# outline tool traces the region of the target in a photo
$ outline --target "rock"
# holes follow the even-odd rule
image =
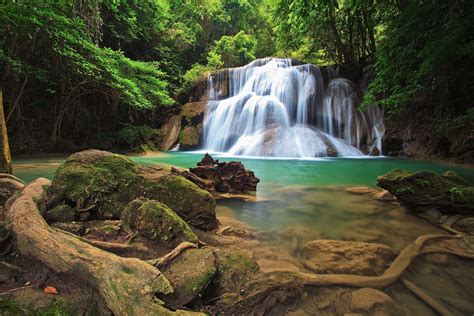
[[[182,253],[170,262],[163,268],[160,269],[164,275],[170,282],[174,289],[174,293],[161,297],[169,308],[175,309],[189,303],[203,292],[209,284],[216,271],[214,254],[210,248],[202,248],[200,249],[189,249]]]
[[[219,296],[225,293],[232,292],[239,292],[246,282],[256,276],[259,271],[259,267],[257,263],[244,254],[238,251],[221,248],[215,248],[214,253],[216,260],[216,266],[217,270],[216,277],[214,281],[214,287],[217,295]]]
[[[205,102],[194,102],[188,103],[182,106],[181,114],[185,125],[195,126],[199,125],[203,123],[204,116],[206,108],[208,102],[203,101]]]
[[[22,190],[25,185],[24,182],[16,177],[9,174],[0,173],[0,206],[3,206],[9,198],[13,196],[13,195],[21,190]]]
[[[329,240],[315,240],[307,243],[304,247],[303,252],[306,259],[303,263],[306,268],[316,273],[321,273],[325,274],[334,273],[366,275],[378,275],[383,273],[389,263],[395,256],[389,247],[381,244],[360,242]]]
[[[369,154],[371,156],[380,156],[381,154],[378,148],[377,147],[373,147]]]
[[[79,213],[88,212],[93,215],[91,219],[102,219],[119,218],[122,210],[127,204],[143,191],[144,178],[139,175],[138,166],[127,157],[104,151],[94,150],[87,150],[71,155],[57,170],[48,191],[50,198],[49,207],[55,207],[61,204],[71,205]]]
[[[469,186],[463,179],[453,172],[448,172],[440,175],[432,172],[411,172],[397,169],[377,178],[377,185],[387,190],[394,195],[404,207],[411,211],[418,213],[430,209],[436,209],[443,213],[470,213],[474,212],[474,187]]]
[[[381,310],[385,310],[384,314],[389,315],[388,311],[393,310],[392,308],[395,304],[389,296],[383,292],[375,289],[369,288],[364,288],[353,291],[351,295],[351,303],[350,307],[352,311],[365,314],[370,314],[370,315],[382,312]]]
[[[143,195],[149,198],[158,200],[171,207],[174,212],[175,212],[190,225],[205,230],[214,229],[217,225],[217,220],[215,212],[215,200],[209,192],[201,189],[195,184],[181,176],[171,174],[160,177],[146,184],[147,192]]]
[[[61,204],[49,210],[47,210],[45,216],[44,214],[45,219],[49,222],[71,222],[75,220],[76,216],[76,212],[74,208],[73,208],[69,205],[65,204]]]
[[[211,194],[184,178],[155,167],[136,164],[127,157],[104,151],[94,150],[87,150],[71,155],[57,170],[48,192],[48,209],[52,210],[59,205],[70,205],[75,211],[75,219],[83,221],[90,220],[119,219],[122,212],[126,205],[138,197],[144,197],[156,200],[165,204],[191,225],[201,229],[209,230],[217,227],[217,220],[215,214],[215,201]]]
[[[197,148],[199,144],[201,131],[202,127],[202,124],[201,124],[197,126],[187,126],[182,129],[179,135],[179,137],[180,149],[185,150],[191,150]]]
[[[283,303],[292,298],[299,297],[303,294],[304,287],[301,279],[291,272],[273,272],[260,275],[256,278],[248,282],[240,292],[228,293],[221,296],[217,301],[215,305],[212,309],[212,312],[217,315],[267,315],[267,311],[274,307],[276,304]],[[270,311],[269,315],[273,315]]]
[[[372,196],[375,200],[390,202],[392,202],[396,201],[396,200],[395,196],[388,191],[386,190],[380,190],[373,193]]]
[[[470,235],[473,235],[474,233],[474,217],[466,217],[456,221],[453,226],[457,229]]]
[[[197,243],[198,239],[186,222],[168,207],[164,204],[154,200],[150,200],[143,198],[138,198],[128,204],[122,214],[121,218],[124,225],[140,235],[157,242],[162,243],[171,248],[178,246],[181,242],[186,241],[193,243]]]
[[[172,149],[174,145],[178,142],[179,134],[181,127],[181,115],[175,115],[170,118],[161,128],[161,133],[163,137],[160,147],[161,150],[168,150]]]
[[[404,142],[403,138],[394,136],[387,136],[387,135],[382,138],[382,151],[383,155],[390,156],[398,156],[402,153],[403,149]],[[389,129],[387,134],[391,133]]]
[[[355,186],[353,187],[348,187],[344,189],[344,191],[349,193],[356,194],[372,194],[376,192],[376,190],[372,188],[364,186]]]

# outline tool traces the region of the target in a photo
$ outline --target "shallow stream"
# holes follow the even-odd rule
[[[445,232],[425,221],[408,213],[397,204],[374,200],[370,195],[348,193],[344,189],[348,186],[364,186],[375,187],[376,177],[396,168],[417,171],[445,172],[449,170],[457,172],[470,183],[474,184],[474,169],[406,159],[376,158],[357,159],[340,158],[309,160],[245,159],[239,158],[247,169],[252,169],[260,180],[255,203],[236,200],[218,200],[217,215],[224,223],[240,222],[259,231],[267,232],[269,237],[266,242],[250,245],[246,250],[259,262],[263,270],[300,269],[299,259],[304,243],[314,239],[332,239],[383,243],[397,253],[420,235]],[[430,255],[417,259],[407,272],[406,277],[446,306],[455,314],[473,315],[474,311],[474,262],[452,257]],[[14,174],[28,182],[40,176],[52,178],[57,167],[65,160],[61,157],[15,159]],[[195,165],[203,157],[201,153],[173,153],[160,155],[131,157],[134,161],[145,164],[163,163],[187,168]],[[386,290],[403,308],[406,315],[430,315],[434,313],[397,283]],[[309,314],[303,301],[289,314],[300,315]],[[216,157],[222,161],[236,160],[230,157]]]

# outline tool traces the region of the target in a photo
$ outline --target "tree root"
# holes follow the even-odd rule
[[[109,309],[116,315],[194,315],[198,313],[182,311],[173,312],[165,308],[162,302],[155,297],[156,293],[167,294],[173,292],[173,288],[168,281],[156,267],[136,258],[123,258],[95,247],[70,235],[52,228],[45,222],[38,209],[37,201],[41,200],[44,194],[44,186],[49,185],[50,181],[44,178],[40,178],[26,186],[15,200],[8,206],[7,219],[10,223],[16,248],[20,254],[37,260],[56,273],[65,273],[85,281],[100,294]]]
[[[182,242],[173,250],[167,254],[159,258],[145,261],[152,265],[158,268],[163,266],[183,252],[184,250],[192,248],[197,248],[197,245],[194,244],[189,242]]]
[[[421,300],[426,303],[426,304],[440,315],[445,316],[453,316],[453,314],[442,305],[414,284],[404,278],[401,278],[400,280],[402,284],[406,287]]]
[[[445,253],[467,258],[474,259],[474,255],[467,252],[458,242],[464,236],[440,235],[422,235],[400,252],[400,253],[387,270],[381,276],[366,276],[346,274],[321,274],[297,273],[305,285],[310,286],[329,286],[336,285],[358,287],[365,287],[382,288],[387,286],[398,280],[404,271],[417,256],[424,253]]]
[[[98,248],[112,253],[121,256],[127,256],[127,254],[133,253],[135,257],[139,256],[141,257],[145,257],[153,251],[145,245],[139,243],[129,244],[124,244],[108,242],[87,239],[61,229],[56,227],[51,228],[61,233],[69,235],[79,240],[89,244]]]

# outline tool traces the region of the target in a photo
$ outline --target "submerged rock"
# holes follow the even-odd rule
[[[155,200],[149,200],[145,198],[138,198],[128,204],[123,212],[121,217],[123,224],[140,235],[145,237],[151,240],[166,243],[167,247],[173,248],[185,241],[197,243],[198,239],[186,222],[182,219],[166,205]]]
[[[158,168],[139,165],[124,156],[100,150],[87,150],[72,155],[58,168],[48,191],[48,212],[54,211],[54,220],[64,220],[55,208],[61,205],[66,211],[67,220],[71,219],[67,205],[74,209],[74,219],[82,221],[100,219],[119,219],[122,212],[126,205],[138,197],[146,197],[164,203],[191,225],[206,230],[215,228],[218,224],[215,215],[215,201],[211,195],[183,177],[171,174]]]
[[[445,213],[470,213],[474,212],[474,187],[470,186],[459,176],[451,171],[440,175],[432,172],[410,172],[397,169],[377,178],[377,185],[387,190],[394,195],[404,207],[411,211],[419,213],[429,209],[435,209]]]
[[[174,289],[174,293],[161,297],[166,302],[166,306],[174,309],[189,303],[203,292],[209,284],[216,271],[215,263],[215,259],[211,249],[208,248],[190,249],[182,253],[160,270],[170,282]]]
[[[4,205],[8,199],[14,195],[16,193],[23,189],[24,185],[25,185],[24,182],[16,177],[9,174],[0,173],[0,206]]]
[[[306,259],[302,262],[306,268],[314,272],[327,274],[330,273],[336,273],[366,275],[378,275],[383,273],[390,262],[395,256],[389,247],[381,244],[360,242],[331,240],[315,240],[307,243],[303,250],[304,255]]]

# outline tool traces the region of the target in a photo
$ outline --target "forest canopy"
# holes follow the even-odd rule
[[[46,144],[49,151],[91,146],[103,147],[114,146],[114,134],[134,127],[159,126],[176,103],[177,96],[209,72],[223,68],[241,66],[261,57],[289,57],[318,64],[349,67],[365,75],[370,81],[364,104],[379,104],[394,112],[422,101],[442,115],[464,115],[472,105],[474,81],[474,24],[474,8],[469,0],[402,1],[398,0],[183,0],[116,0],[4,1],[0,3],[0,63],[5,114],[14,149],[19,152]]]

